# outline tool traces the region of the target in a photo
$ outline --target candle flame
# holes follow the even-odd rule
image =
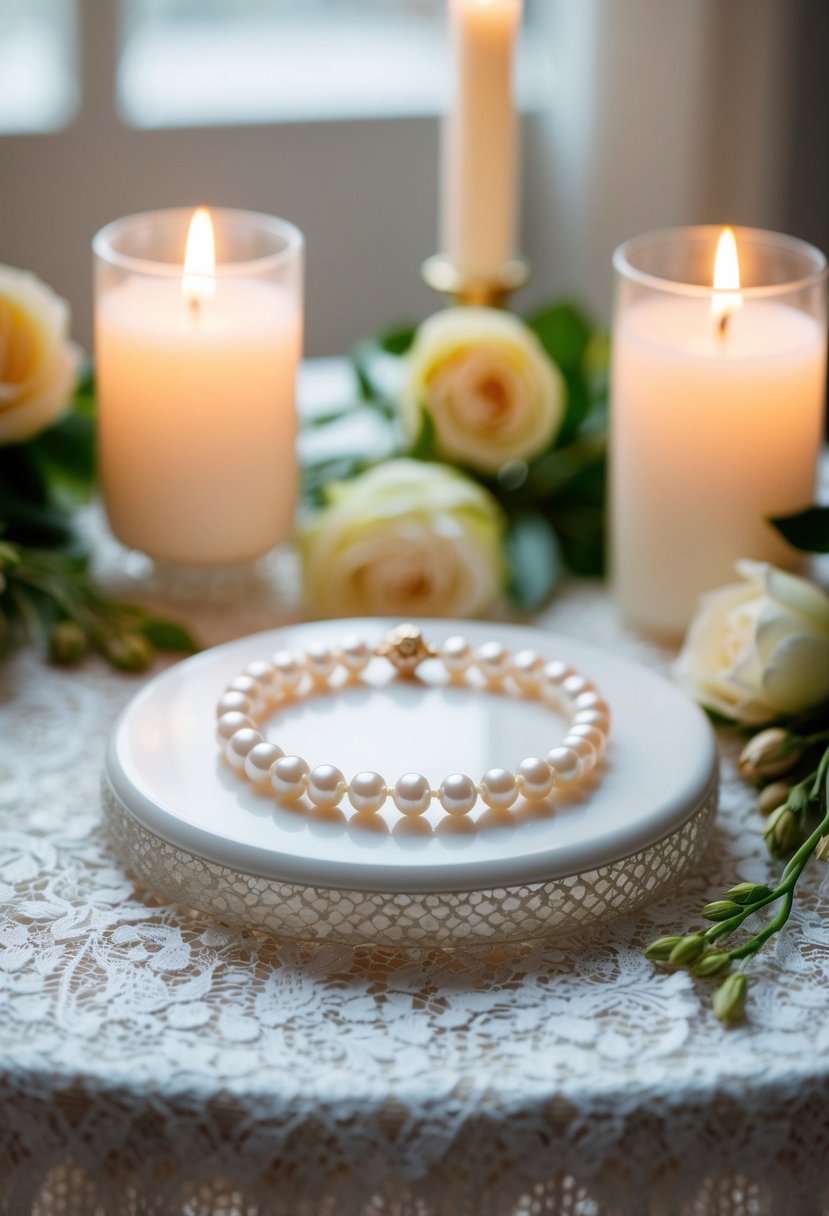
[[[213,228],[209,212],[204,208],[197,208],[191,221],[187,237],[182,288],[183,297],[194,310],[198,309],[202,302],[213,298],[215,291],[215,250]]]
[[[720,334],[724,336],[727,330],[728,318],[742,307],[743,300],[740,291],[740,279],[739,262],[735,237],[731,227],[725,227],[718,242],[714,272],[714,292],[711,303],[711,314],[718,324]]]

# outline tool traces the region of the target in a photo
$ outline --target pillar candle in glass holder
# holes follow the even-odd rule
[[[295,385],[302,338],[302,236],[291,224],[251,213],[217,210],[211,219],[207,212],[165,211],[130,217],[105,227],[95,238],[96,285],[95,334],[101,476],[106,510],[114,532],[124,544],[168,564],[211,567],[241,563],[260,555],[292,535],[297,487]]]
[[[503,266],[515,254],[518,165],[518,128],[513,86],[514,53],[522,12],[522,0],[451,0],[449,5],[454,51],[455,93],[444,131],[443,170],[442,243],[447,256],[463,278],[486,282],[497,281]]]
[[[679,636],[690,621],[701,593],[733,580],[735,560],[745,556],[791,567],[798,558],[766,521],[768,517],[801,509],[813,500],[825,396],[826,336],[826,259],[815,249],[792,238],[754,230],[737,230],[736,243],[719,229],[697,228],[658,232],[629,242],[616,250],[617,298],[614,323],[611,404],[611,556],[616,595],[623,617],[633,625],[667,637]]]

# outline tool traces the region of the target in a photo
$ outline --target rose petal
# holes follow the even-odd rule
[[[812,583],[805,579],[764,563],[744,559],[737,564],[740,570],[750,570],[752,578],[759,580],[769,598],[793,612],[829,636],[829,597]]]
[[[829,641],[814,634],[793,633],[782,639],[775,647],[764,674],[762,687],[770,702],[779,712],[794,713],[806,710],[816,705],[829,696]]]

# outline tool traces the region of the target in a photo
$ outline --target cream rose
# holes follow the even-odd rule
[[[69,405],[76,382],[81,351],[68,340],[69,310],[67,303],[31,273],[0,265],[0,444],[12,444],[30,439],[54,421]]]
[[[547,447],[559,431],[565,412],[566,391],[563,377],[532,332],[518,318],[501,310],[481,308],[456,308],[433,315],[419,329],[408,357],[408,371],[401,402],[404,423],[413,439],[421,426],[421,411],[425,409],[434,423],[437,454],[443,459],[486,473],[494,473],[511,460],[529,460]]]
[[[705,595],[676,664],[676,676],[686,689],[704,705],[744,724],[761,724],[777,716],[804,712],[829,697],[829,598],[810,582],[763,563],[742,559],[735,568],[745,581]]]
[[[300,540],[307,600],[319,613],[339,616],[365,615],[465,617],[483,613],[499,595],[504,581],[503,518],[497,503],[487,491],[456,471],[437,464],[401,459],[381,464],[351,481],[328,487],[329,503],[302,532]]]

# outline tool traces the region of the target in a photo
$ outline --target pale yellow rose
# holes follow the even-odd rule
[[[412,439],[418,434],[423,409],[430,415],[435,427],[436,453],[441,458],[492,475],[509,461],[528,461],[548,447],[559,430],[565,414],[566,394],[564,379],[535,336],[521,320],[502,310],[481,308],[455,308],[433,315],[419,329],[407,360],[407,377],[401,400],[402,417]]]
[[[0,265],[0,445],[21,442],[33,437],[53,422],[68,408],[76,384],[81,352],[69,339],[69,309],[67,303],[36,277],[28,272]]]
[[[808,581],[761,562],[741,560],[736,568],[746,581],[723,588],[704,596],[675,667],[678,680],[700,703],[738,722],[757,726],[778,716],[805,712],[829,697],[829,597]]]
[[[457,471],[437,464],[399,458],[378,466],[352,480],[328,487],[329,503],[302,532],[300,539],[306,595],[310,605],[322,614],[339,616],[386,615],[401,618],[416,616],[466,617],[483,613],[501,593],[505,572],[503,549],[504,520],[497,502],[487,491]]]

